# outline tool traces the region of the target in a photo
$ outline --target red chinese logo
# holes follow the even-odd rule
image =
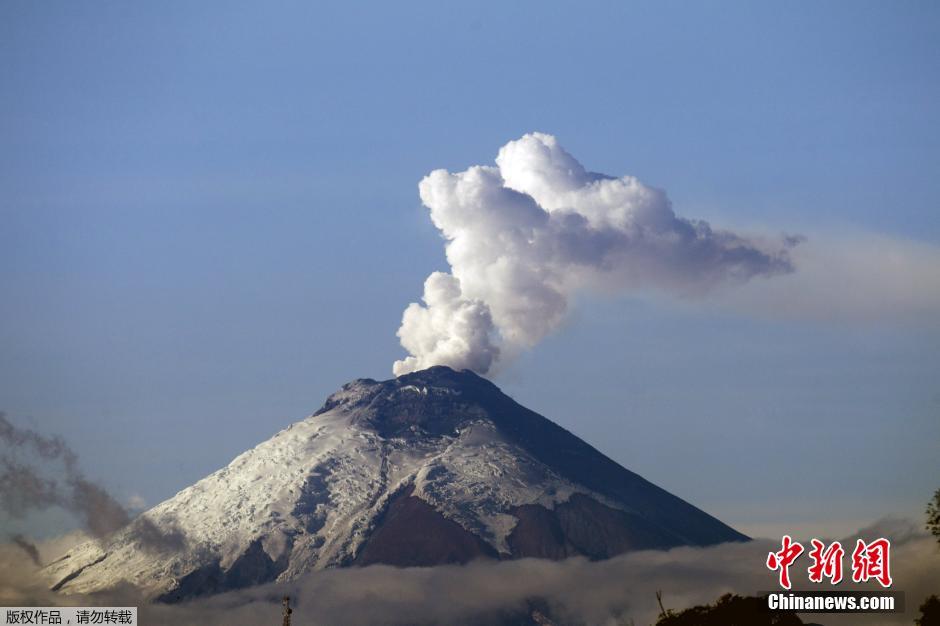
[[[868,543],[859,538],[852,554],[852,580],[857,583],[875,579],[885,588],[892,586],[890,571],[890,541],[884,538],[880,538]],[[825,543],[815,538],[811,540],[813,549],[808,553],[813,562],[807,569],[810,582],[820,583],[827,577],[834,586],[843,580],[843,559],[845,552],[840,542],[834,542],[827,547]],[[768,553],[766,565],[771,571],[779,571],[779,583],[782,588],[791,589],[789,568],[804,552],[803,544],[793,541],[788,534],[782,537],[782,547],[780,551]]]
[[[809,554],[814,563],[808,568],[809,580],[816,583],[821,583],[824,577],[829,578],[833,585],[838,584],[843,579],[842,560],[845,552],[841,545],[838,541],[834,542],[826,549],[824,543],[815,538],[811,540],[813,547]]]
[[[767,563],[767,567],[772,570],[779,570],[779,584],[786,589],[790,589],[791,585],[789,575],[789,566],[801,555],[804,550],[803,546],[797,542],[792,542],[790,535],[785,535],[782,540],[782,550],[776,553],[772,552],[768,554]]]
[[[852,555],[853,582],[865,582],[872,578],[876,580],[884,587],[889,587],[892,583],[889,564],[890,543],[888,539],[881,538],[866,544],[862,539],[858,539]]]

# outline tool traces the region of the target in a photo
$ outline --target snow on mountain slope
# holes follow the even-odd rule
[[[289,580],[314,569],[380,561],[402,565],[462,561],[478,556],[505,558],[583,554],[598,558],[633,549],[745,539],[742,535],[624,469],[566,431],[512,401],[489,382],[473,374],[437,367],[388,381],[355,380],[333,394],[319,412],[292,425],[141,516],[177,542],[150,542],[146,526],[139,519],[101,544],[92,541],[77,547],[43,572],[54,589],[67,593],[86,593],[129,582],[154,597],[169,601],[276,580]]]

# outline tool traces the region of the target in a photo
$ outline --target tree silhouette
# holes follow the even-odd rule
[[[921,616],[914,621],[919,626],[940,626],[940,599],[935,594],[926,599],[924,603],[920,606]]]
[[[937,539],[938,543],[940,543],[940,488],[934,494],[933,499],[928,503],[926,511],[927,519],[926,526],[927,530],[933,534]]]
[[[802,622],[793,611],[773,610],[768,608],[766,597],[743,597],[725,593],[714,605],[697,606],[678,612],[663,609],[660,602],[661,614],[655,626],[803,626]]]

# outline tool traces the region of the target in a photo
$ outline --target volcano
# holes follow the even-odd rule
[[[358,379],[343,386],[313,415],[293,424],[210,475],[153,508],[108,539],[81,544],[43,570],[53,589],[66,593],[88,593],[130,583],[157,601],[173,602],[277,580],[286,581],[318,569],[383,563],[398,566],[428,566],[481,559],[562,558],[579,555],[600,560],[628,551],[748,540],[743,534],[626,469],[558,425],[515,402],[487,380],[471,372],[439,366],[384,381]]]

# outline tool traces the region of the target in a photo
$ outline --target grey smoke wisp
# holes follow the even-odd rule
[[[185,534],[175,523],[164,523],[161,528],[145,516],[139,516],[131,524],[130,529],[138,543],[145,551],[158,553],[179,552],[187,549],[187,542]]]
[[[32,511],[57,506],[70,511],[78,517],[86,531],[95,539],[104,539],[131,523],[131,516],[123,506],[101,486],[85,477],[78,465],[78,458],[61,437],[43,435],[32,430],[15,426],[0,412],[0,441],[4,444],[0,449],[0,506],[12,517],[21,518]],[[160,551],[182,548],[184,539],[177,528],[160,529],[144,516],[133,521],[133,531],[144,548]],[[23,461],[22,457],[41,460],[44,472],[34,464]],[[14,541],[29,553],[31,551],[19,541]],[[57,471],[53,469],[57,462],[61,467]]]
[[[498,362],[534,345],[562,324],[573,295],[582,290],[622,291],[653,288],[684,295],[701,294],[718,284],[792,272],[789,251],[800,239],[786,236],[774,241],[763,241],[711,227],[707,222],[678,217],[665,193],[630,176],[614,177],[588,171],[549,134],[531,133],[500,148],[495,166],[474,166],[462,172],[433,171],[418,184],[421,199],[444,238],[450,272],[433,272],[424,284],[423,302],[407,306],[397,336],[410,355],[393,365],[396,376],[440,364],[485,374]]]
[[[16,427],[4,415],[0,414],[0,441],[6,444],[0,456],[0,503],[13,516],[22,517],[31,510],[59,506],[75,513],[92,536],[102,538],[127,524],[131,519],[122,506],[100,486],[88,480],[79,469],[76,455],[60,437],[42,435],[30,429]],[[56,461],[61,462],[62,470],[53,476],[43,476],[36,467],[17,458],[26,455],[42,459],[44,468],[50,469]]]
[[[42,564],[39,551],[36,545],[34,544],[21,534],[16,534],[11,539],[11,541],[25,552],[36,566],[41,566]]]

